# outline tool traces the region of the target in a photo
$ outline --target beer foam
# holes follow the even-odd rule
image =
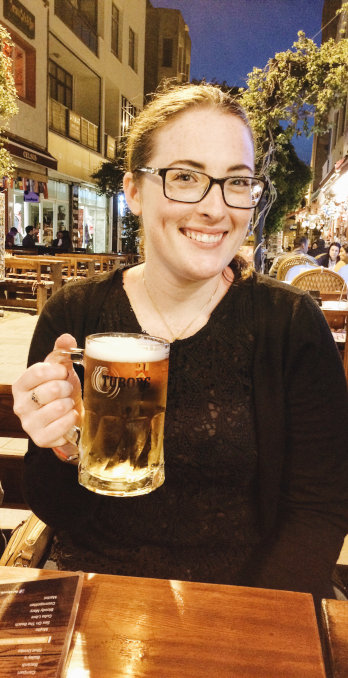
[[[86,348],[86,354],[93,359],[114,362],[153,362],[163,360],[167,358],[169,354],[169,347],[149,339],[145,336],[140,339],[130,336],[102,336],[88,341]]]

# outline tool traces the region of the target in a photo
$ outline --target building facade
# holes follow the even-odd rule
[[[347,95],[344,105],[339,108],[331,110],[329,116],[331,128],[325,135],[314,135],[311,164],[313,172],[313,180],[309,197],[310,213],[306,218],[306,222],[310,228],[320,231],[322,237],[327,241],[337,240],[342,243],[348,243],[348,136]],[[344,12],[336,17],[336,12],[343,4],[343,0],[325,0],[322,15],[322,43],[331,38],[338,40],[348,37],[348,13]]]
[[[188,82],[190,78],[191,44],[188,27],[185,23],[180,11],[175,9],[154,8],[149,0],[147,0],[146,21],[145,60],[146,65],[144,77],[144,89],[145,95],[154,92],[163,79],[174,78],[180,83]]]
[[[16,163],[16,172],[13,180],[2,179],[6,194],[6,217],[8,230],[14,224],[22,235],[27,224],[39,226],[41,243],[49,246],[59,229],[69,229],[74,246],[97,252],[108,251],[112,249],[112,202],[99,195],[91,177],[103,161],[117,158],[120,140],[135,115],[143,107],[146,0],[49,0],[1,0],[0,20],[12,36],[14,72],[19,102],[19,113],[11,121],[8,132],[8,147]]]

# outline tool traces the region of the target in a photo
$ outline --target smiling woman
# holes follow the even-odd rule
[[[26,496],[36,514],[56,529],[56,540],[51,554],[60,568],[286,589],[312,592],[318,600],[333,594],[330,577],[348,528],[348,457],[344,428],[327,426],[327,420],[347,417],[347,392],[343,370],[331,333],[318,306],[302,291],[240,267],[237,252],[243,243],[253,211],[263,191],[263,179],[254,176],[253,140],[245,114],[228,94],[209,84],[175,87],[158,95],[135,120],[129,136],[124,190],[130,209],[141,217],[145,241],[145,260],[141,264],[64,287],[47,302],[38,322],[29,355],[30,366],[14,386],[15,409],[31,439],[25,467]],[[80,415],[81,384],[71,365],[55,365],[47,350],[83,345],[87,335],[98,332],[146,333],[171,341],[164,443],[165,483],[149,495],[124,499],[98,495],[79,486],[75,467],[62,461],[72,455],[65,436]],[[147,452],[148,439],[139,457]]]

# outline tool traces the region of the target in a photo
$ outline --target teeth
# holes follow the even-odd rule
[[[220,242],[223,236],[223,233],[215,234],[211,234],[194,231],[184,230],[186,231],[183,231],[185,235],[191,239],[201,242],[210,243],[215,243]]]

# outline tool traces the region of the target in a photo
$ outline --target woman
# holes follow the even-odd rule
[[[327,254],[323,254],[322,257],[318,257],[317,261],[320,266],[326,267],[330,269],[335,269],[335,267],[340,260],[340,252],[341,246],[338,242],[334,242],[330,244],[329,249]]]
[[[329,330],[320,310],[306,293],[255,274],[242,276],[233,259],[246,236],[253,209],[262,194],[262,181],[254,178],[253,136],[243,110],[228,95],[211,85],[187,85],[162,93],[136,118],[129,136],[124,191],[131,210],[141,217],[145,240],[145,263],[62,288],[46,305],[38,321],[29,356],[30,367],[14,386],[15,410],[32,440],[25,462],[26,495],[33,510],[57,531],[53,556],[60,568],[309,591],[318,597],[332,595],[330,577],[348,527],[348,469],[346,439],[340,428],[326,427],[332,417],[346,417],[347,395],[343,371]],[[44,359],[50,349],[83,345],[86,334],[107,331],[144,332],[171,340],[165,439],[166,480],[161,487],[146,496],[121,499],[96,495],[77,485],[77,468],[66,461],[72,453],[63,436],[78,420],[79,382],[74,371]]]
[[[341,245],[338,263],[337,262],[333,269],[335,272],[339,272],[341,268],[342,268],[348,264],[348,245]]]

